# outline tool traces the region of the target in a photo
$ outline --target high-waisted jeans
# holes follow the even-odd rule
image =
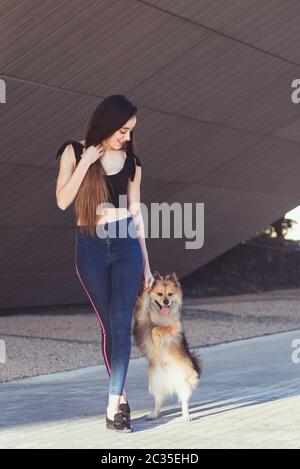
[[[143,268],[143,254],[134,223],[134,219],[130,216],[120,220],[96,225],[96,232],[94,240],[82,233],[79,226],[76,227],[75,265],[77,274],[84,289],[98,317],[102,330],[102,351],[109,378],[109,394],[122,395],[130,358],[131,346],[131,329],[133,308],[141,285]]]

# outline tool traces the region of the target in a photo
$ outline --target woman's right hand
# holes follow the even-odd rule
[[[96,161],[100,158],[101,158],[104,152],[103,147],[100,143],[99,145],[95,146],[90,146],[86,149],[83,150],[81,158],[88,162],[89,164],[90,165]]]

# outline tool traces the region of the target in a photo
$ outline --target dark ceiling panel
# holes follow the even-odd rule
[[[58,147],[67,139],[83,139],[90,114],[106,95],[120,93],[127,95],[138,107],[136,138],[138,155],[142,161],[141,200],[149,210],[152,203],[204,203],[204,246],[200,249],[186,249],[186,239],[146,239],[151,267],[167,273],[174,270],[182,277],[249,237],[300,203],[298,176],[300,169],[299,146],[299,108],[290,101],[291,83],[299,72],[297,47],[299,2],[289,0],[285,2],[267,1],[215,0],[181,1],[97,0],[21,1],[12,0],[0,3],[0,70],[7,87],[7,102],[0,106],[0,194],[2,213],[0,228],[1,243],[0,250],[1,308],[69,303],[87,300],[76,275],[74,261],[75,212],[73,204],[64,212],[56,206],[55,188],[59,165],[55,157]]]
[[[300,2],[296,0],[216,0],[170,0],[146,0],[147,3],[153,5],[161,11],[169,13],[190,21],[200,26],[213,29],[217,33],[226,35],[272,54],[276,55],[300,65],[299,47],[300,33],[299,23],[300,19]]]
[[[4,52],[10,42],[14,42],[14,53],[8,54],[2,69],[3,74],[16,76],[25,79],[74,90],[94,96],[112,94],[113,90],[124,89],[129,90],[134,83],[140,83],[149,77],[167,63],[172,61],[200,42],[211,33],[160,11],[136,1],[130,1],[124,4],[124,0],[81,1],[75,0],[71,7],[70,2],[63,2],[62,9],[56,7],[59,2],[46,2],[38,25],[29,29],[26,42],[24,38],[23,23],[30,24],[33,12],[31,6],[22,18],[14,16],[13,12],[8,15],[8,23],[13,25],[3,37],[3,43],[0,33],[0,43]],[[15,25],[19,23],[20,27],[17,31]]]
[[[188,54],[184,54],[136,87],[132,91],[133,98],[149,109],[156,109],[173,115],[182,116],[207,122],[212,122],[240,129],[246,129],[262,134],[271,134],[298,116],[299,111],[296,105],[291,105],[291,84],[293,79],[297,77],[299,68],[290,64],[234,41],[217,35],[212,35],[200,44],[190,50]]]

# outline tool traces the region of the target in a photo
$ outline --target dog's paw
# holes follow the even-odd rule
[[[147,420],[151,420],[155,419],[159,417],[159,413],[152,411],[151,413],[146,415],[145,418]]]

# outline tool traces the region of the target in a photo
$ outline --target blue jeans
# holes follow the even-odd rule
[[[102,330],[102,351],[107,371],[110,378],[109,383],[109,394],[122,395],[130,358],[131,346],[131,329],[133,308],[141,285],[143,268],[143,254],[134,223],[134,219],[130,216],[119,220],[97,225],[95,238],[91,239],[80,231],[80,226],[76,227],[75,265],[77,274],[86,293],[98,317]]]

